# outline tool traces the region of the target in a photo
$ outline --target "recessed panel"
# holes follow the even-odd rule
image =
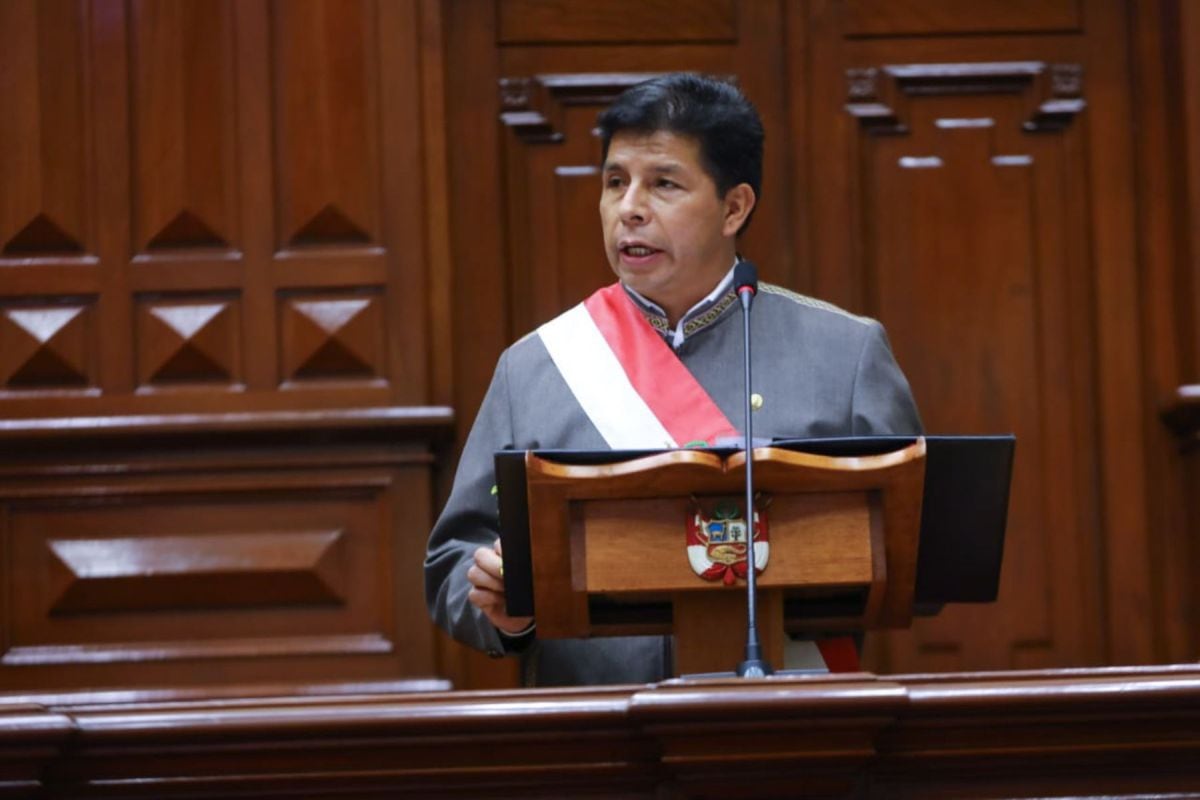
[[[0,387],[9,392],[48,390],[79,390],[94,386],[96,344],[93,320],[94,304],[90,298],[64,298],[52,300],[30,301],[0,306]]]
[[[692,0],[685,5],[661,0],[618,0],[614,2],[596,3],[571,0],[498,0],[498,40],[502,44],[629,42],[731,42],[736,40],[737,7],[733,0]]]
[[[85,49],[87,6],[70,0],[6,0],[0,3],[0,92],[3,120],[0,124],[0,252],[0,260],[77,255],[89,250],[86,224],[89,186],[87,163],[89,126],[86,112],[85,71]]]
[[[383,495],[375,489],[327,490],[314,483],[285,495],[235,492],[232,482],[213,477],[212,484],[229,483],[221,493],[183,492],[154,499],[114,489],[105,503],[77,502],[70,506],[13,510],[4,579],[12,600],[5,663],[61,663],[250,655],[245,646],[257,640],[260,652],[357,650],[372,636],[380,644],[390,638],[384,628],[389,612],[391,532],[381,527]]]
[[[919,620],[914,627],[915,651],[899,669],[964,669],[981,662],[996,667],[1065,666],[1064,654],[1080,651],[1078,627],[1063,626],[1060,609],[1087,580],[1090,552],[1075,509],[1064,503],[1087,478],[1091,465],[1080,458],[1077,423],[1088,415],[1087,395],[1071,365],[1070,348],[1077,340],[1081,305],[1067,288],[1079,285],[1081,263],[1068,243],[1084,241],[1066,177],[1078,169],[1062,139],[1074,133],[1070,117],[1055,132],[1032,132],[1027,123],[1038,83],[1028,83],[1020,93],[993,93],[987,83],[973,92],[913,95],[902,103],[892,135],[872,135],[866,122],[861,125],[864,238],[869,310],[885,323],[898,360],[906,372],[927,429],[934,432],[1013,432],[1018,440],[998,603],[989,606],[948,608],[935,620]],[[1047,473],[1055,476],[1052,485],[1038,479]],[[975,633],[986,626],[988,638]]]
[[[227,248],[235,241],[236,210],[234,160],[235,98],[232,5],[228,0],[137,0],[130,5],[129,31],[130,41],[133,209],[134,240],[139,250]]]
[[[288,1],[271,3],[271,30],[278,239],[279,248],[378,243],[379,239],[379,174],[377,96],[378,86],[374,4],[339,0]]]
[[[384,339],[382,291],[370,288],[352,292],[285,292],[279,299],[281,358],[281,368],[286,381],[296,383],[335,381],[375,381],[385,378]]]
[[[846,23],[845,35],[855,36],[952,35],[956,34],[1051,31],[1075,31],[1081,29],[1083,22],[1078,0],[845,0]]]
[[[136,341],[138,380],[142,387],[223,384],[228,385],[240,383],[240,305],[235,295],[145,295],[139,297],[136,306]]]

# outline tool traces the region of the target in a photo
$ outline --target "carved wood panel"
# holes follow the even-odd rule
[[[932,432],[1013,431],[1019,438],[1000,597],[996,607],[946,609],[937,621],[913,626],[918,664],[957,668],[985,664],[1015,667],[1072,664],[1096,648],[1072,617],[1095,600],[1095,530],[1071,503],[1087,495],[1090,462],[1091,381],[1072,356],[1085,345],[1089,319],[1075,300],[1087,281],[1078,244],[1086,242],[1079,188],[1068,181],[1083,168],[1066,137],[1074,135],[1071,118],[1083,109],[1076,65],[1003,63],[988,65],[915,65],[889,69],[878,78],[897,90],[906,107],[876,128],[865,115],[859,150],[863,218],[872,229],[863,251],[868,308],[886,321],[896,352],[910,379],[927,425]],[[851,84],[851,113],[865,105],[884,107],[857,74]],[[1038,97],[1044,82],[1051,98]],[[971,635],[986,626],[987,638]]]
[[[430,523],[428,457],[422,447],[398,442],[404,431],[379,429],[392,445],[367,444],[333,428],[323,442],[305,434],[304,427],[280,420],[288,445],[264,448],[263,434],[229,430],[217,437],[178,432],[186,446],[177,447],[150,426],[138,431],[153,444],[109,439],[94,450],[54,436],[25,448],[6,442],[0,473],[0,580],[6,599],[0,610],[0,684],[7,687],[104,686],[165,682],[206,683],[307,676],[311,679],[430,674],[434,671],[430,627],[414,624],[408,609],[424,608],[419,567]],[[35,449],[52,457],[19,456]]]
[[[37,3],[20,0],[0,8],[0,77],[6,110],[0,127],[0,304],[8,310],[1,330],[14,344],[5,354],[0,406],[6,416],[190,411],[199,403],[231,408],[324,407],[429,403],[430,330],[449,323],[429,317],[428,272],[423,144],[437,124],[424,125],[416,43],[423,34],[420,2],[152,0]],[[371,298],[365,313],[353,315],[355,357],[304,374],[357,375],[361,380],[299,380],[293,372],[311,353],[297,353],[292,297],[329,291]],[[68,345],[79,323],[57,330],[52,321],[87,305],[90,336]],[[49,392],[57,398],[52,410],[42,402]],[[90,108],[106,109],[93,121]]]
[[[881,319],[914,389],[928,431],[938,433],[1014,431],[1018,442],[1000,597],[990,606],[948,608],[936,619],[919,620],[911,632],[871,640],[872,667],[889,671],[988,669],[1140,662],[1152,658],[1144,565],[1151,548],[1145,526],[1142,453],[1135,431],[1140,424],[1135,285],[1130,207],[1128,113],[1121,14],[1110,3],[981,5],[983,11],[1015,15],[1013,24],[990,23],[989,34],[967,38],[949,3],[927,2],[907,20],[941,29],[940,38],[902,39],[901,15],[866,2],[812,4],[792,32],[806,37],[813,69],[800,79],[811,93],[810,172],[813,184],[814,293]],[[1000,35],[1004,30],[1054,30],[1055,37]]]
[[[317,677],[429,674],[434,667],[429,625],[397,626],[397,608],[421,608],[421,558],[430,520],[430,458],[420,446],[404,457],[375,452],[357,461],[327,443],[345,434],[344,410],[367,415],[446,401],[447,381],[428,342],[445,342],[447,283],[444,209],[426,201],[441,168],[429,142],[441,140],[439,6],[432,0],[48,0],[0,2],[0,492],[0,685],[262,680],[283,669]],[[223,420],[266,430],[291,414],[307,414],[305,426],[342,418],[323,438],[292,451],[295,436],[250,437],[244,446],[182,469],[195,447],[226,439]],[[112,434],[95,447],[44,441],[46,463],[32,468],[4,436],[30,418],[32,428],[86,439],[96,427]],[[153,458],[144,439],[176,425],[210,427],[212,436],[160,443]],[[442,408],[438,422],[403,436],[428,440],[451,416]],[[22,470],[41,475],[41,487],[13,486]],[[126,476],[87,484],[86,473]]]
[[[236,199],[236,72],[233,6],[228,2],[200,4],[142,0],[129,5],[129,54],[133,190],[131,207],[134,251],[210,248],[235,251],[240,245]]]
[[[70,0],[15,0],[0,7],[0,45],[4,66],[0,71],[0,97],[5,98],[3,120],[0,124],[0,175],[4,176],[0,205],[0,259],[13,260],[95,252],[89,225],[89,195],[80,189],[88,184],[90,162],[87,145],[90,122],[87,85],[87,12]]]

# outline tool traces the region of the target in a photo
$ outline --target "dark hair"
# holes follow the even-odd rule
[[[598,118],[598,127],[602,142],[602,161],[606,159],[612,137],[623,130],[649,134],[662,131],[694,138],[699,144],[702,165],[715,184],[719,196],[723,197],[729,189],[741,183],[749,183],[757,199],[761,197],[764,130],[757,110],[737,88],[721,80],[689,73],[670,73],[636,84],[622,93]],[[750,223],[748,216],[738,234]]]

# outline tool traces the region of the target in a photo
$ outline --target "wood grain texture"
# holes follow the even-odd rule
[[[214,248],[238,248],[235,143],[236,110],[233,9],[231,3],[199,4],[146,0],[132,4],[129,17],[133,159],[133,239],[137,249]]]
[[[0,175],[4,176],[3,201],[0,206],[0,262],[95,252],[88,212],[94,199],[88,190],[90,162],[87,147],[90,116],[87,112],[87,7],[66,0],[45,3],[34,0],[19,0],[0,7],[0,50],[5,54],[0,72],[0,95],[5,98],[5,121],[0,126]]]
[[[1084,20],[1080,0],[983,0],[965,4],[949,0],[846,0],[846,36],[960,35],[974,33],[990,34],[1020,32],[1077,31],[1083,27]]]
[[[468,693],[343,692],[178,698],[174,700],[98,704],[61,697],[55,702],[0,705],[0,741],[17,747],[0,750],[0,768],[25,776],[27,791],[42,790],[42,796],[229,797],[250,794],[295,798],[335,793],[358,795],[565,797],[902,797],[1188,797],[1200,778],[1200,677],[1194,668],[878,678],[869,674],[760,681],[684,681],[645,686]]]
[[[590,466],[553,463],[530,452],[526,454],[534,599],[540,637],[559,638],[609,633],[651,630],[636,609],[603,621],[593,617],[591,602],[598,597],[618,603],[724,592],[724,602],[741,608],[743,598],[720,583],[705,582],[687,565],[686,524],[695,502],[736,495],[742,484],[745,452],[723,459],[711,453],[681,450],[610,464]],[[754,449],[756,485],[774,520],[770,549],[782,557],[763,574],[763,589],[783,590],[801,603],[831,590],[858,592],[863,599],[841,611],[825,612],[815,627],[803,628],[813,615],[795,612],[787,627],[797,632],[832,629],[854,630],[906,626],[911,619],[926,444],[921,440],[909,447],[879,456],[838,459],[771,448]],[[782,622],[783,592],[773,596]]]
[[[845,4],[815,2],[792,27],[809,44],[811,69],[794,68],[793,79],[810,91],[810,182],[823,188],[813,205],[814,289],[818,295],[882,319],[931,431],[1015,430],[1019,442],[1000,600],[992,607],[950,609],[937,620],[918,620],[913,633],[872,649],[879,669],[963,669],[972,664],[1009,667],[1138,662],[1155,659],[1153,551],[1146,509],[1146,406],[1135,263],[1129,127],[1133,91],[1116,65],[1129,57],[1120,9],[1104,3],[1082,4],[1087,30],[1034,36],[849,37]],[[1047,66],[1017,86],[996,73],[1001,64],[1013,77],[1036,62]],[[1089,178],[1101,168],[1104,181]]]
[[[602,4],[574,3],[567,0],[498,0],[498,40],[502,45],[537,43],[644,42],[735,41],[738,5],[732,0],[698,0],[689,4],[684,14],[676,4],[659,0],[623,0]]]
[[[88,311],[49,342],[30,343],[27,326],[8,326],[5,370],[12,380],[0,386],[0,404],[6,417],[67,417],[212,409],[325,408],[428,404],[432,369],[428,273],[447,271],[425,257],[427,216],[422,175],[425,131],[422,97],[441,77],[419,67],[418,43],[439,33],[422,25],[419,4],[223,2],[92,1],[10,4],[1,11],[5,41],[0,66],[7,112],[0,128],[0,264],[0,307],[43,308],[47,315],[86,305]],[[281,296],[326,290],[374,295],[363,323],[370,331],[353,337],[357,367],[335,358],[328,366],[354,380],[316,380],[321,368],[296,375],[305,358],[289,351],[283,335],[294,326]],[[214,312],[207,324],[191,329],[205,307]]]
[[[263,680],[280,671],[310,679],[365,679],[434,674],[430,628],[412,627],[406,610],[423,605],[420,566],[430,515],[429,433],[450,424],[450,415],[431,410],[427,421],[370,410],[337,418],[319,413],[198,417],[189,422],[172,415],[114,425],[44,428],[28,422],[10,422],[0,436],[0,540],[6,555],[0,580],[7,589],[0,631],[0,685],[10,688],[200,684]]]

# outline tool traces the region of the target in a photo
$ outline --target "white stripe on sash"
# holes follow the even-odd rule
[[[583,304],[580,304],[540,327],[538,333],[557,368],[586,414],[612,450],[674,448],[677,444],[632,385],[624,369]]]

